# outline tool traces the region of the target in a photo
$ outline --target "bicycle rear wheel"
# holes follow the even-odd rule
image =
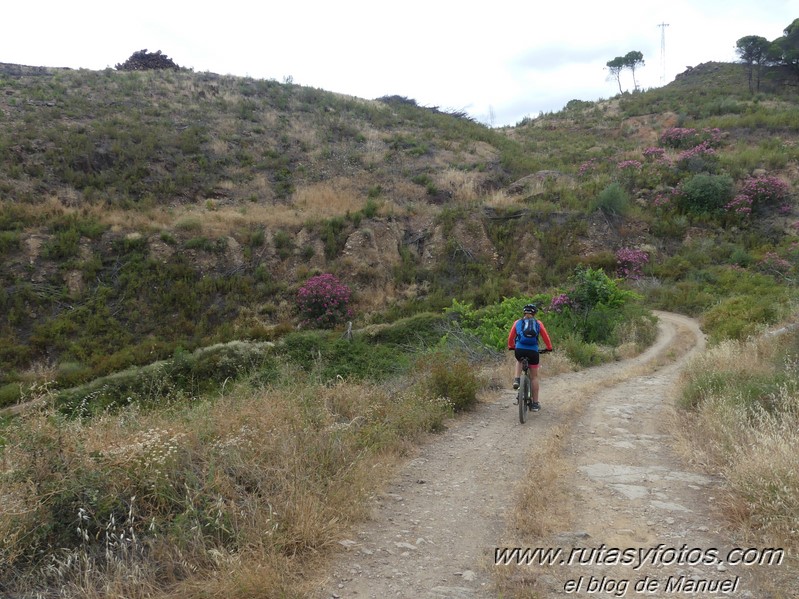
[[[528,402],[530,397],[531,389],[529,376],[527,373],[523,373],[520,382],[520,386],[517,399],[518,401],[520,423],[525,424],[528,410]]]

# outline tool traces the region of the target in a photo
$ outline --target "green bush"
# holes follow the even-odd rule
[[[361,340],[348,340],[340,338],[326,347],[322,355],[322,366],[321,373],[323,381],[335,380],[340,377],[346,380],[366,380],[379,381],[384,380],[408,367],[409,359],[395,348],[384,345],[369,344]]]
[[[730,339],[743,340],[747,337],[757,332],[757,327],[776,322],[781,314],[780,305],[771,299],[765,298],[759,295],[737,295],[723,299],[708,310],[702,316],[703,327],[708,334],[711,342],[717,342],[724,339]]]
[[[11,383],[0,386],[0,408],[12,405],[18,403],[22,395],[22,386],[18,383]]]
[[[17,249],[20,247],[20,234],[16,231],[0,231],[0,256]]]
[[[678,203],[684,211],[696,214],[710,214],[720,212],[734,196],[735,189],[733,179],[726,175],[697,174],[682,185],[678,195]]]
[[[463,303],[453,299],[450,307],[445,311],[458,319],[463,330],[474,334],[487,345],[496,350],[502,351],[506,350],[509,331],[515,320],[521,317],[523,307],[530,302],[542,306],[549,305],[549,296],[538,295],[534,297],[514,297],[504,298],[500,303],[487,306],[477,310],[470,304]]]
[[[453,356],[451,352],[435,352],[425,356],[420,361],[419,365],[426,392],[434,397],[442,397],[447,399],[455,412],[472,409],[477,401],[477,394],[480,384],[473,368],[465,358]]]
[[[418,348],[429,347],[436,344],[441,338],[445,331],[448,320],[446,316],[439,313],[429,312],[424,312],[396,321],[389,325],[383,326],[374,332],[368,334],[370,340],[375,343],[380,343],[409,348]]]
[[[102,377],[80,386],[58,392],[56,396],[56,404],[61,412],[73,416],[86,416],[136,403],[146,406],[152,406],[216,389],[221,389],[229,382],[257,370],[274,368],[271,353],[272,344],[235,341],[225,344],[219,344],[197,350],[192,353],[177,351],[173,358],[141,367],[132,367],[108,376]]]
[[[558,349],[564,351],[569,360],[582,367],[588,367],[612,361],[613,357],[612,353],[603,349],[595,343],[586,343],[576,334],[569,334],[558,340]]]
[[[598,210],[609,216],[622,216],[628,212],[630,206],[629,195],[619,183],[615,182],[610,184],[601,191],[591,205],[591,212]]]

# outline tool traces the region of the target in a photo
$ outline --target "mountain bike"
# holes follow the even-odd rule
[[[528,411],[532,409],[532,384],[529,372],[529,364],[527,356],[520,359],[522,371],[517,397],[517,401],[519,412],[519,420],[523,425],[526,421]],[[548,353],[549,350],[540,350],[538,354]]]

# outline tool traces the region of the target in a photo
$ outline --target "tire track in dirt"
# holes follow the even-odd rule
[[[562,526],[543,539],[534,539],[535,546],[569,549],[582,546],[637,547],[686,544],[708,548],[731,544],[723,536],[712,507],[717,480],[683,469],[670,445],[669,429],[673,385],[690,351],[700,351],[705,342],[694,320],[660,312],[659,337],[653,346],[636,358],[579,372],[547,377],[544,358],[541,392],[542,410],[522,426],[518,421],[512,389],[500,391],[475,411],[452,422],[448,431],[425,444],[399,471],[393,483],[375,500],[372,520],[340,543],[347,549],[337,556],[314,598],[380,598],[465,599],[497,597],[501,586],[503,596],[566,597],[565,584],[583,576],[583,590],[569,595],[589,597],[636,596],[633,591],[585,594],[591,577],[637,580],[646,576],[665,582],[663,568],[615,568],[580,564],[570,567],[494,566],[495,547],[522,544],[512,526],[519,484],[524,477],[535,477],[546,446],[556,443],[566,466],[558,484],[574,491],[556,505],[532,506]],[[716,568],[674,570],[676,575],[731,577],[734,573]],[[742,597],[768,597],[743,586],[756,584],[749,576],[738,584]]]

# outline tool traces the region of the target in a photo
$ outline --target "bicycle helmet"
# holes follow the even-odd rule
[[[526,304],[523,309],[523,313],[537,314],[537,307],[533,304]]]

